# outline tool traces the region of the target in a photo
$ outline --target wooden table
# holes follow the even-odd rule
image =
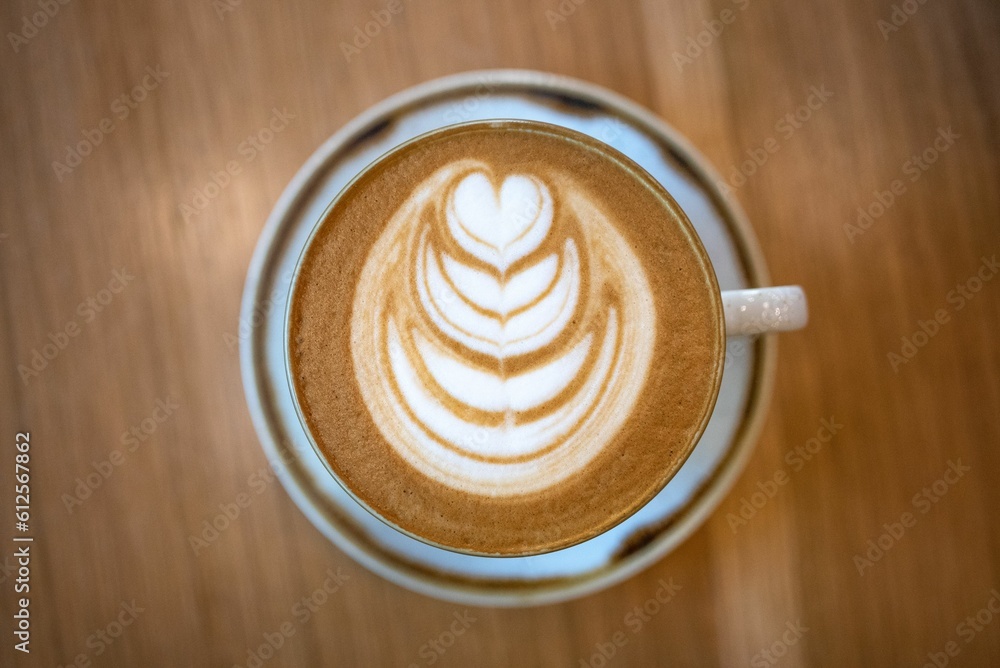
[[[994,259],[1000,256],[1000,10],[988,0],[810,3],[795,2],[422,1],[94,3],[21,0],[5,4],[0,129],[0,346],[6,358],[0,425],[5,556],[10,557],[16,432],[30,431],[31,506],[30,657],[13,650],[16,563],[4,562],[1,664],[145,666],[254,665],[250,654],[288,622],[296,630],[264,665],[420,666],[779,665],[995,665],[1000,658],[1000,599],[1000,487],[994,478],[1000,469],[1000,284]],[[402,590],[363,569],[325,541],[269,475],[245,407],[234,340],[247,264],[267,214],[289,179],[320,142],[373,102],[417,82],[464,69],[517,66],[571,75],[609,87],[649,107],[689,137],[717,166],[756,226],[775,281],[804,284],[813,306],[809,330],[782,338],[775,397],[760,443],[742,478],[707,524],[673,554],[623,585],[569,604],[517,611],[463,608]],[[195,556],[188,540],[210,516],[256,485],[262,489],[219,538]],[[653,596],[661,579],[681,586],[671,602],[641,623],[632,611]],[[325,582],[328,568],[344,582],[312,611],[298,603]],[[256,148],[246,140],[268,125],[275,110],[289,115],[284,129]]]

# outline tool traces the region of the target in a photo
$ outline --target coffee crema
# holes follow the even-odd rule
[[[532,122],[506,121],[460,125],[416,140],[383,157],[350,184],[326,212],[300,262],[289,311],[290,374],[305,425],[333,473],[351,494],[380,517],[418,538],[453,549],[484,554],[531,554],[574,544],[619,523],[651,498],[682,464],[703,429],[718,392],[724,343],[719,293],[709,261],[686,218],[666,192],[641,169],[606,146],[565,129]]]

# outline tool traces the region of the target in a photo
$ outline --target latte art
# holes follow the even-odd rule
[[[318,223],[297,267],[288,313],[288,369],[300,416],[312,443],[339,484],[368,510],[394,527],[431,544],[484,555],[527,555],[577,544],[621,522],[657,494],[688,458],[706,425],[721,381],[725,340],[721,298],[711,264],[690,222],[662,186],[626,157],[591,138],[563,128],[528,121],[498,120],[452,126],[403,144],[368,166],[339,194]]]
[[[383,437],[404,461],[435,482],[463,492],[492,497],[524,495],[559,485],[592,462],[613,439],[633,410],[651,366],[657,329],[655,301],[643,266],[617,227],[585,188],[561,172],[506,174],[482,161],[460,160],[441,168],[416,187],[390,219],[368,254],[358,280],[350,320],[350,348],[356,379],[366,406]]]

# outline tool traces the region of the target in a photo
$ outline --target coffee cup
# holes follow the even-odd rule
[[[498,118],[446,126],[399,144],[360,170],[319,218],[298,260],[288,302],[285,337],[288,380],[305,434],[332,477],[359,506],[404,535],[443,549],[481,556],[523,556],[550,552],[590,540],[629,518],[664,488],[694,450],[713,412],[724,369],[727,337],[797,330],[808,318],[805,295],[797,285],[720,291],[709,255],[685,212],[664,186],[631,159],[597,139],[554,124]]]

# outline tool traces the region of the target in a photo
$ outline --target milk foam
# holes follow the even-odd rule
[[[653,353],[656,333],[655,306],[644,268],[621,233],[588,193],[566,175],[515,174],[497,177],[489,165],[472,160],[448,164],[419,185],[390,220],[369,253],[357,287],[351,317],[351,349],[355,372],[364,401],[382,435],[405,461],[438,483],[470,493],[493,496],[524,494],[552,488],[586,467],[612,440],[630,414],[644,384]]]

